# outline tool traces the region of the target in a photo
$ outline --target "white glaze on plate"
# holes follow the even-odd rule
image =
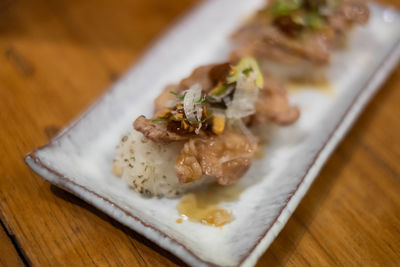
[[[291,96],[291,101],[299,105],[303,114],[298,123],[287,128],[273,129],[265,157],[255,163],[241,182],[246,188],[239,201],[223,206],[232,210],[237,219],[220,229],[186,221],[181,224],[175,223],[178,216],[175,206],[178,200],[160,199],[144,199],[136,194],[124,183],[112,175],[111,166],[115,147],[123,133],[131,129],[132,121],[140,114],[150,115],[154,98],[167,83],[176,82],[190,73],[197,65],[225,60],[230,48],[227,37],[248,14],[262,4],[262,0],[217,0],[204,3],[178,24],[153,47],[139,63],[114,85],[112,89],[80,118],[68,127],[48,145],[35,151],[26,157],[26,162],[39,174],[51,182],[73,193],[176,255],[190,265],[253,266],[282,228],[310,186],[324,163],[364,106],[376,91],[395,65],[400,55],[400,15],[394,11],[373,5],[371,19],[367,27],[354,29],[348,50],[336,53],[328,75],[335,92],[330,96],[314,89],[304,90]]]

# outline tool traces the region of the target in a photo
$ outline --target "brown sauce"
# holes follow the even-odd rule
[[[220,207],[220,204],[226,202],[233,202],[239,200],[240,196],[244,189],[244,188],[238,185],[224,186],[214,184],[195,192],[184,195],[181,199],[177,206],[177,210],[182,217],[191,221],[217,227],[220,227],[232,221],[233,217],[232,212]]]
[[[327,80],[325,79],[323,80],[318,82],[314,82],[300,81],[290,82],[286,84],[286,87],[289,93],[296,93],[301,91],[304,89],[315,89],[315,91],[322,93],[329,96],[333,96],[335,92],[333,86],[332,88],[332,84]]]

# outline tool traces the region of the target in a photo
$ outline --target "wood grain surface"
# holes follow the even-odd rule
[[[1,225],[0,230],[0,266],[24,266],[24,264],[23,260],[18,254],[17,248],[16,248],[12,242],[12,237],[7,235],[6,228],[5,230],[4,225]]]
[[[32,172],[23,161],[24,154],[43,144],[81,113],[119,77],[170,24],[199,1],[193,0],[120,0],[55,1],[47,0],[26,1],[20,0],[2,0],[0,4],[0,218],[0,264],[4,266],[32,265],[37,266],[165,266],[184,265],[177,258],[80,200],[48,183]],[[327,163],[311,189],[276,240],[259,261],[259,266],[334,266],[394,266],[400,263],[400,66],[394,72]],[[384,0],[389,3],[400,5],[397,0]]]

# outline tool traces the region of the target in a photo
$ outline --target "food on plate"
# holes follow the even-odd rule
[[[252,56],[259,60],[262,70],[282,80],[310,80],[317,81],[323,79],[325,69],[329,64],[332,50],[343,46],[347,36],[353,26],[357,24],[365,24],[369,17],[369,9],[365,0],[273,0],[242,25],[231,37],[239,45],[231,54],[231,60],[235,61],[244,56]]]
[[[279,83],[268,76],[263,76],[256,61],[251,57],[242,58],[237,64],[225,63],[202,66],[194,70],[192,74],[178,84],[166,86],[162,93],[155,99],[155,114],[151,119],[141,115],[133,122],[134,130],[124,136],[117,148],[117,155],[114,161],[114,173],[128,182],[134,190],[145,196],[174,197],[207,182],[216,182],[221,185],[229,185],[239,181],[250,167],[254,156],[259,149],[259,138],[252,133],[250,126],[272,123],[280,125],[288,125],[296,121],[299,116],[299,110],[289,104],[285,91]]]

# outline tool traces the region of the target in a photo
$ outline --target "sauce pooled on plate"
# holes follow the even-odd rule
[[[184,195],[179,202],[177,206],[177,210],[182,217],[188,219],[193,222],[197,222],[211,226],[220,227],[232,221],[233,217],[231,212],[223,208],[221,208],[219,204],[225,202],[233,202],[238,200],[244,188],[239,185],[225,186],[214,184],[195,192]]]

